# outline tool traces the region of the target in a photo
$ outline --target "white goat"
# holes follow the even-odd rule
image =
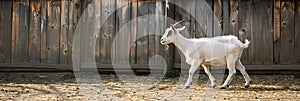
[[[174,43],[182,52],[186,58],[186,62],[191,66],[189,70],[189,76],[187,81],[185,85],[185,88],[189,88],[192,82],[192,77],[194,73],[198,68],[200,65],[204,68],[205,72],[208,76],[211,82],[211,86],[215,88],[217,86],[216,81],[216,80],[212,75],[210,72],[209,67],[212,66],[223,66],[227,64],[227,67],[229,71],[229,74],[226,80],[220,89],[224,89],[228,87],[233,78],[236,73],[236,69],[240,70],[246,82],[245,84],[245,88],[249,88],[251,80],[246,71],[245,72],[245,68],[241,62],[240,58],[244,49],[247,48],[250,43],[246,38],[245,43],[244,45],[241,41],[239,41],[237,37],[231,35],[227,36],[220,36],[212,38],[186,39],[188,38],[183,37],[179,32],[185,29],[185,25],[181,28],[176,29],[175,26],[184,21],[180,21],[169,27],[171,28],[167,28],[164,34],[161,39],[161,44],[166,45],[170,43]]]

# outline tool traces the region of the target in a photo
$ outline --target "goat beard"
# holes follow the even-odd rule
[[[169,47],[169,45],[167,43],[165,46],[165,51],[168,51]]]

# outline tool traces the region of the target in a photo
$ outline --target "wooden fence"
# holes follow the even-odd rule
[[[193,0],[168,0],[171,2],[176,2],[177,5],[170,3],[167,15],[169,18],[177,21],[182,20],[187,20],[190,22],[184,23],[187,27],[186,33],[193,37],[209,37],[232,34],[237,36],[241,39],[248,38],[252,42],[249,48],[245,50],[242,59],[243,63],[246,64],[248,69],[259,70],[300,70],[300,7],[299,9],[300,1],[296,0],[206,0],[216,16],[219,25],[222,29],[224,33],[214,33],[216,29],[212,23],[216,23],[213,19],[213,13],[209,13],[209,9],[201,6],[204,2],[200,0],[195,0],[195,3],[189,3]],[[0,68],[7,68],[17,67],[22,68],[29,67],[67,69],[72,69],[72,43],[76,26],[83,12],[93,0],[0,0]],[[129,59],[130,64],[135,68],[147,68],[149,58],[155,55],[162,55],[166,60],[168,66],[177,68],[180,66],[181,60],[178,52],[174,46],[170,47],[169,51],[164,51],[164,46],[159,44],[160,36],[152,35],[137,39],[137,36],[144,35],[151,33],[163,33],[165,28],[173,22],[168,20],[166,25],[164,19],[158,19],[160,23],[157,23],[157,19],[143,18],[144,15],[155,14],[165,15],[165,1],[159,0],[97,0],[96,3],[99,7],[94,9],[99,9],[95,17],[100,17],[100,23],[103,24],[98,35],[94,52],[96,62],[100,68],[110,68],[112,63],[112,56],[118,56],[119,51],[123,51],[121,47],[116,47],[115,50],[110,50],[113,45],[113,40],[116,35],[126,23],[136,19],[136,22],[130,24],[129,36],[121,36],[132,41],[130,48],[129,57],[116,57],[116,59]],[[80,57],[80,61],[85,63],[91,54]],[[81,38],[88,44],[88,36],[82,33]],[[80,45],[81,48],[89,48],[89,46]],[[158,59],[154,63],[161,63]],[[242,35],[238,33],[242,32],[246,33]],[[197,15],[193,18],[191,14]],[[199,22],[195,21],[200,18]]]

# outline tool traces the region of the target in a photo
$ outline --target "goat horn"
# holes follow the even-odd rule
[[[175,26],[185,21],[183,20],[178,22],[177,22],[171,26]]]

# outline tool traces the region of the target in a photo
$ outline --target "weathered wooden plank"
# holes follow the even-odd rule
[[[223,31],[224,35],[229,35],[230,33],[230,0],[223,0],[222,4],[223,3],[222,7],[223,5]]]
[[[164,57],[166,58],[167,68],[168,70],[172,68],[173,68],[174,63],[174,59],[175,53],[174,54],[175,48],[176,47],[172,44],[169,44],[169,50],[165,51],[163,47],[162,50],[162,51],[166,52],[164,53],[165,55]],[[165,20],[166,27],[170,27],[171,24],[173,24],[175,23],[171,20],[169,18],[173,19],[175,18],[175,6],[176,5],[169,3],[169,9],[164,13],[168,15],[166,16],[170,17],[166,19]],[[174,2],[174,0],[169,0],[169,2]],[[190,18],[190,16],[185,15],[185,16]],[[187,27],[188,30],[191,27]],[[184,20],[183,18],[180,20]],[[183,4],[183,3],[184,2],[180,3]],[[164,30],[165,32],[165,29]]]
[[[72,47],[75,29],[77,28],[77,24],[79,23],[79,18],[80,18],[82,13],[81,12],[81,1],[79,0],[74,0],[70,1],[71,5],[70,6],[69,21],[70,24],[69,25],[70,30],[68,36],[68,48],[70,52],[68,52],[68,64],[71,65],[72,63]],[[81,31],[79,30],[78,30],[79,32]],[[73,27],[70,26],[72,25]],[[81,50],[76,50],[79,51]]]
[[[94,58],[91,57],[93,57],[95,52],[94,51],[95,35],[94,37],[95,19],[94,5],[91,0],[85,0],[87,1],[82,1],[82,9],[83,13],[81,19],[82,29],[80,41],[80,61],[83,63],[90,63],[94,62]]]
[[[19,39],[20,37],[19,42],[19,51],[18,51],[20,56],[18,60],[20,61],[18,62],[27,63],[28,61],[28,45],[29,39],[28,41],[29,27],[29,0],[21,0],[20,4],[19,8],[20,6],[20,18],[19,22],[20,20],[20,24],[19,28],[20,26]]]
[[[274,60],[273,64],[279,64],[280,62],[280,57],[281,41],[281,37],[280,39],[281,35],[281,4],[280,0],[274,0],[274,6],[273,19],[274,19],[273,23],[273,27],[274,31],[273,39],[274,47],[273,45],[274,55]]]
[[[113,50],[111,50],[112,42],[114,37],[115,23],[115,14],[111,14],[113,13],[113,9],[115,6],[114,0],[103,0],[102,3],[101,8],[102,6],[101,11],[103,12],[101,16],[101,21],[105,21],[103,27],[101,29],[101,39],[100,37],[101,43],[101,55],[100,59],[102,63],[111,63],[111,55],[113,52]]]
[[[60,41],[59,46],[60,50],[59,48],[59,63],[62,64],[67,64],[68,62],[68,44],[67,40],[68,42],[69,20],[69,5],[70,5],[68,0],[62,0],[61,3],[61,16],[60,29],[61,27],[60,33],[60,37],[59,41]]]
[[[261,10],[260,15],[263,17],[260,17],[264,20],[261,22],[262,26],[262,32],[261,36],[262,40],[263,43],[260,45],[265,46],[261,49],[263,50],[262,52],[263,54],[261,58],[263,59],[262,64],[273,64],[273,26],[273,7],[273,0],[264,0],[263,3],[260,3],[261,7],[265,9]],[[259,48],[258,46],[257,48]]]
[[[296,0],[295,3],[295,8],[296,6],[295,11],[295,59],[297,64],[300,64],[300,39],[299,41],[300,37],[300,1],[298,0]]]
[[[212,28],[211,24],[208,23],[212,23],[212,15],[209,14],[210,9],[208,5],[208,2],[203,0],[196,0],[195,2],[197,6],[196,7],[196,13],[195,15],[198,22],[197,24],[196,22],[196,37],[199,38],[204,37],[208,37],[208,36],[212,37],[212,31],[207,31]],[[209,32],[210,34],[210,35],[208,34]],[[210,26],[209,28],[207,27]]]
[[[165,20],[164,15],[164,10],[165,12],[163,1],[159,0],[156,0],[156,18],[154,19],[156,19],[155,23],[156,21],[155,31],[157,32],[155,32],[157,36],[155,38],[155,49],[156,53],[155,51],[156,54],[161,56],[161,57],[165,56],[164,48],[163,45],[160,44],[160,39],[166,28],[164,21],[165,22],[164,18]],[[161,60],[157,58],[156,61],[157,64],[162,65],[164,61],[158,61]]]
[[[272,16],[272,1],[268,0],[269,1],[263,1],[253,0],[252,7],[253,7],[252,12],[252,32],[251,39],[252,41],[250,49],[251,51],[250,56],[251,60],[251,64],[261,64],[265,63],[267,64],[272,63],[273,59],[273,54],[272,45],[273,47],[272,38],[272,20],[270,20],[270,16]]]
[[[0,1],[0,63],[10,63],[11,55],[11,47],[12,35],[11,37],[12,29],[12,2],[14,1]]]
[[[214,22],[215,26],[214,24],[214,36],[219,36],[223,35],[222,30],[221,32],[223,25],[223,0],[214,0],[214,13],[216,18],[218,22]],[[218,28],[219,27],[221,28]]]
[[[67,41],[67,51],[66,49],[67,55],[67,63],[68,65],[72,64],[72,46],[74,33],[76,25],[74,23],[74,16],[75,18],[74,13],[75,5],[74,1],[68,1],[68,8],[67,8],[69,13],[68,14],[68,26]]]
[[[183,11],[181,7],[180,8],[181,4],[181,0],[175,0],[175,1],[177,4],[177,6],[175,6],[175,15],[177,15],[173,17],[175,17],[175,21],[179,21],[182,20],[182,13]],[[174,63],[181,63],[180,50],[179,49],[175,47],[174,50]],[[188,32],[187,34],[187,30],[182,31],[185,33],[180,33],[184,36],[190,36],[190,35]],[[169,27],[169,25],[166,26]],[[161,33],[164,34],[164,33],[165,32]],[[164,30],[166,29],[161,29]],[[165,50],[160,50],[163,51]],[[163,46],[162,48],[164,48]]]
[[[28,49],[29,61],[31,63],[40,63],[40,55],[42,54],[38,54],[42,51],[40,51],[41,47],[40,45],[41,41],[41,17],[40,15],[42,3],[41,1],[33,0],[31,0],[30,3],[30,15],[29,21],[30,19],[29,25],[30,29],[29,30],[29,51]]]
[[[140,64],[144,64],[148,62],[148,51],[149,37],[147,36],[149,32],[148,24],[149,20],[147,16],[149,11],[148,9],[149,3],[148,1],[139,1],[138,4],[138,8],[137,31],[137,63]]]
[[[138,6],[138,2],[137,0],[133,0],[131,4],[131,23],[130,27],[131,25],[130,32],[131,32],[130,37],[131,46],[130,49],[130,63],[132,64],[136,63],[136,41],[137,37],[136,39],[137,33],[137,14]]]
[[[12,26],[12,38],[11,42],[12,40],[11,53],[11,63],[13,63],[17,62],[20,55],[18,54],[19,52],[18,53],[19,42],[20,26],[20,13],[19,15],[20,11],[20,0],[15,0],[13,1],[12,16],[12,24],[13,22],[14,26]]]
[[[101,12],[102,14],[101,9],[101,0],[96,0],[94,1],[95,5],[95,19],[96,19],[94,32],[95,32],[96,37],[95,52],[95,61],[96,63],[100,63],[100,47],[101,49],[100,44],[100,36],[101,22],[104,22],[100,20],[101,18]]]
[[[195,38],[196,36],[196,28],[194,27],[196,27],[195,23],[196,25],[196,21],[194,17],[192,17],[196,15],[196,0],[191,0],[188,2],[191,2],[189,7],[190,11],[190,13],[189,11],[191,23],[190,30],[190,34],[193,35],[191,36]]]
[[[238,12],[239,12],[238,15],[238,23],[239,27],[238,25],[239,32],[240,36],[239,34],[239,39],[243,41],[243,40],[247,39],[251,41],[252,43],[251,37],[252,29],[251,31],[252,27],[252,16],[251,16],[252,14],[251,9],[252,11],[252,7],[251,5],[252,1],[242,1],[240,2],[239,3],[239,7],[240,5]],[[242,56],[242,58],[241,59],[244,64],[250,64],[250,55],[249,57],[250,52],[250,48],[246,49],[244,49]],[[251,43],[249,47],[252,47]]]
[[[295,54],[294,54],[295,52],[294,48],[295,43],[294,36],[295,38],[294,27],[295,29],[294,24],[295,24],[294,19],[295,21],[294,14],[294,0],[290,1],[282,1],[281,4],[281,38],[280,63],[283,64],[288,64],[295,63],[295,58],[294,60]]]
[[[47,1],[40,1],[42,2],[41,5],[41,12],[40,17],[41,15],[41,23],[40,21],[41,27],[41,37],[40,35],[41,39],[40,54],[41,54],[40,58],[40,62],[42,63],[46,63],[47,59],[47,23],[48,25],[47,21],[48,15],[47,16],[48,12],[47,14],[48,10],[48,5]]]
[[[238,23],[238,19],[239,21],[238,16],[239,11],[238,13],[239,3],[239,1],[237,0],[231,0],[229,1],[230,3],[230,17],[228,23],[229,21],[229,31],[228,33],[232,35],[234,35],[238,37],[239,36],[238,25],[239,27]],[[242,0],[241,2],[243,2]]]
[[[251,40],[252,44],[251,42],[251,47],[249,48],[251,53],[250,52],[251,64],[261,64],[263,60],[261,59],[263,58],[261,58],[263,54],[262,54],[261,49],[261,47],[262,49],[261,44],[263,40],[262,41],[261,35],[265,33],[261,33],[263,29],[262,28],[262,21],[263,21],[261,17],[260,19],[261,14],[260,16],[260,11],[261,9],[265,9],[265,8],[260,6],[261,1],[253,0],[252,3],[252,12],[251,10],[252,14],[252,27]]]
[[[117,8],[118,8],[116,12],[116,30],[119,38],[116,41],[115,39],[116,45],[115,50],[116,54],[115,55],[116,63],[120,64],[124,64],[130,61],[127,60],[129,59],[126,55],[130,53],[124,53],[130,49],[130,24],[128,24],[128,23],[130,19],[130,10],[129,5],[130,5],[128,1],[126,0],[117,0]]]
[[[154,0],[155,1],[150,1],[148,7],[148,12],[149,16],[148,21],[149,39],[148,54],[148,59],[149,59],[155,55],[159,53],[156,53],[156,49],[157,50],[155,46],[155,43],[161,41],[159,40],[155,40],[156,24],[156,20],[154,15],[152,14],[156,14],[156,1]],[[152,64],[156,63],[156,60],[154,60],[151,62]]]
[[[215,35],[213,34],[214,28],[214,20],[213,16],[214,18],[213,13],[214,15],[213,10],[213,1],[211,0],[206,0],[206,1],[208,5],[208,7],[206,4],[205,8],[206,6],[207,22],[206,24],[207,28],[207,35],[206,33],[207,37],[212,37]]]
[[[61,10],[61,3],[60,1],[52,0],[47,2],[48,8],[47,7],[48,11],[47,13],[48,19],[47,19],[48,24],[47,29],[47,63],[51,64],[55,64],[59,63],[59,44],[60,34],[61,14],[60,16]]]

